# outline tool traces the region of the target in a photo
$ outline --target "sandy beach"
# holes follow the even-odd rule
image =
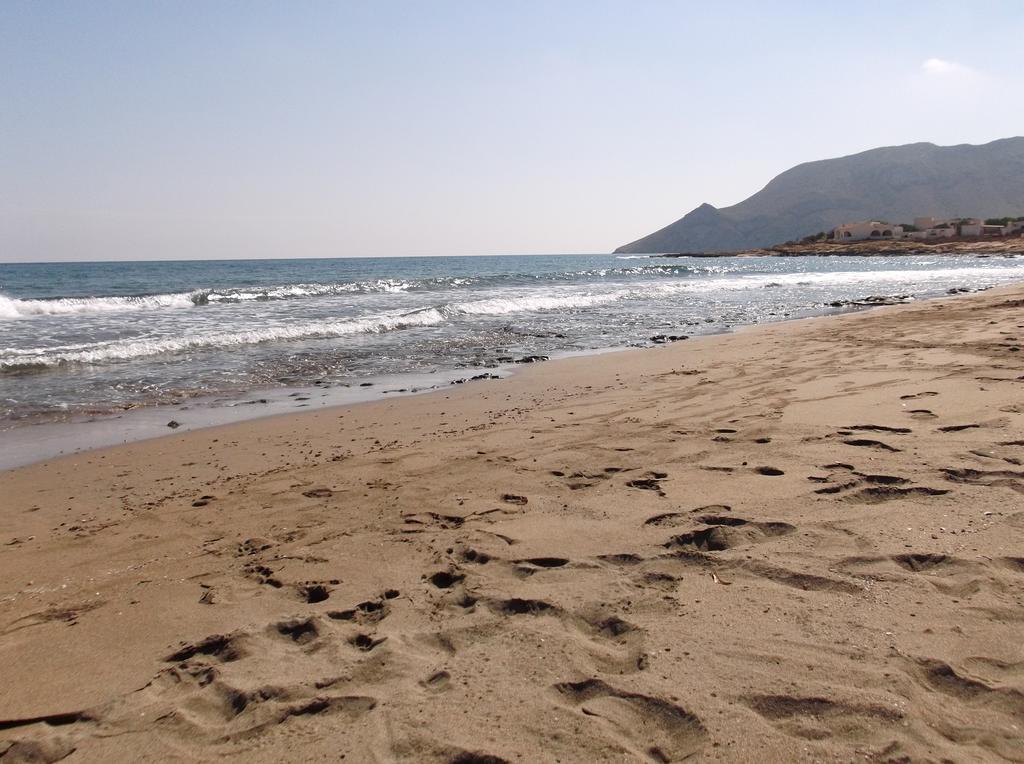
[[[508,380],[476,382],[433,394],[246,422],[87,453],[0,473],[0,761],[350,761],[355,762],[1024,761],[1024,287],[1004,287],[983,293],[756,328],[666,346],[534,365]]]

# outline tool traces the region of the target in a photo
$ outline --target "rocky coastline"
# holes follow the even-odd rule
[[[899,240],[885,242],[863,241],[847,243],[822,242],[781,244],[770,247],[727,252],[707,253],[686,252],[658,254],[651,257],[675,258],[682,257],[711,257],[757,256],[786,257],[813,256],[890,256],[935,255],[1024,256],[1024,236],[997,239],[961,238],[934,243],[921,241]]]

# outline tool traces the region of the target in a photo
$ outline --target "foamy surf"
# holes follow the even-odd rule
[[[53,316],[76,315],[95,313],[112,313],[141,310],[190,307],[196,305],[197,293],[178,293],[173,294],[136,296],[74,297],[51,299],[16,299],[0,296],[0,318],[19,318],[41,316]]]
[[[73,364],[96,364],[108,362],[120,362],[156,355],[217,348],[226,349],[266,343],[316,339],[340,338],[356,334],[393,332],[411,328],[437,325],[464,316],[505,316],[518,313],[580,309],[623,299],[636,294],[633,290],[619,290],[602,294],[524,295],[423,307],[407,312],[337,321],[301,323],[236,332],[214,332],[159,339],[142,339],[127,341],[25,349],[0,348],[0,372],[21,371]]]
[[[94,346],[31,349],[12,352],[6,349],[0,350],[0,371],[14,371],[74,364],[94,364],[108,362],[122,362],[150,356],[196,350],[227,349],[273,342],[282,342],[306,339],[339,338],[358,333],[379,333],[417,326],[426,326],[444,321],[445,317],[441,311],[429,308],[406,314],[330,322],[317,322],[233,332],[218,332],[196,335],[158,339],[142,339],[122,342],[98,343]]]
[[[741,325],[823,313],[876,296],[928,297],[954,290],[978,289],[1024,278],[1024,259],[968,257],[661,259],[603,256],[366,259],[289,261],[0,265],[0,423],[50,414],[65,416],[209,394],[232,397],[233,391],[280,386],[353,384],[408,373],[456,372],[468,379],[515,359],[653,343],[653,338],[723,331]]]
[[[660,263],[641,267],[591,269],[538,274],[512,273],[490,278],[462,277],[423,279],[397,279],[393,278],[333,283],[299,283],[245,288],[231,287],[206,287],[185,292],[164,294],[54,297],[47,299],[18,299],[0,295],[0,320],[46,316],[76,316],[150,310],[190,308],[222,304],[243,304],[327,297],[350,297],[354,295],[393,294],[456,291],[476,287],[488,289],[513,288],[524,283],[542,284],[577,281],[594,282],[613,281],[618,278],[661,277],[668,279],[713,274],[714,268],[699,268],[673,263]]]

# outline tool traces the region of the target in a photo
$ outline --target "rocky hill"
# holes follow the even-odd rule
[[[736,205],[719,209],[704,203],[667,227],[617,249],[615,253],[720,252],[767,247],[853,221],[877,218],[898,224],[919,216],[950,217],[1023,215],[1024,211],[1024,137],[1012,137],[981,145],[966,144],[945,147],[924,143],[874,149],[849,156],[800,164],[778,175],[761,190]]]

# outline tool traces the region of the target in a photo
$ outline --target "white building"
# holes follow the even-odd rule
[[[916,240],[929,240],[945,238],[952,238],[958,236],[958,226],[956,221],[931,217],[919,217],[914,219],[913,226],[919,230],[907,232],[905,237]]]
[[[960,226],[961,235],[967,237],[994,236],[1001,236],[1013,232],[1013,223],[1006,226],[998,224],[986,224],[979,220],[972,220]]]
[[[1005,236],[1024,233],[1024,220],[1012,221],[1006,225],[991,225],[978,218],[959,218],[943,219],[931,217],[915,217],[912,225],[916,230],[905,231],[902,226],[876,221],[868,221],[843,224],[833,229],[833,237],[836,242],[849,242],[869,240],[887,240],[904,238],[921,241],[962,237]]]
[[[881,239],[888,240],[903,237],[903,228],[898,225],[875,221],[866,221],[862,222],[843,224],[832,230],[835,242],[846,242]]]

